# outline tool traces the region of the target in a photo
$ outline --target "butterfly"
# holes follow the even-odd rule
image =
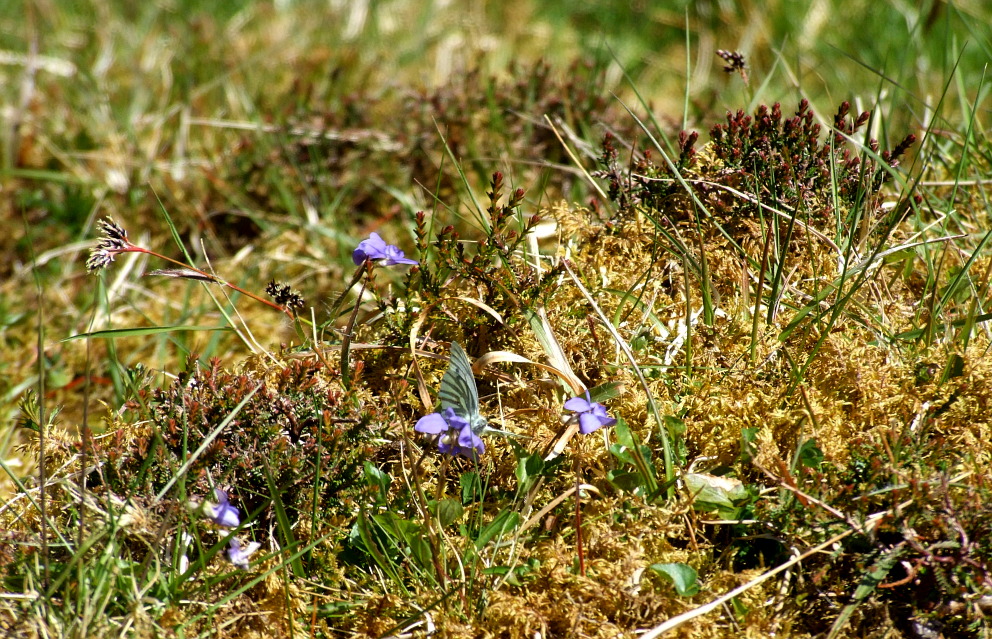
[[[454,340],[451,344],[451,354],[449,360],[449,366],[442,379],[439,394],[442,410],[450,408],[459,416],[468,421],[473,433],[478,436],[485,434],[496,434],[511,437],[521,437],[513,433],[490,427],[486,418],[480,414],[478,391],[470,363],[464,349]]]
[[[452,408],[456,414],[468,421],[473,433],[479,435],[488,430],[488,421],[480,413],[478,391],[470,363],[464,349],[456,342],[452,342],[448,368],[442,378],[439,395],[441,402],[442,409]]]

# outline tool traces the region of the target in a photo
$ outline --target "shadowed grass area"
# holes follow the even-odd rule
[[[641,3],[535,3],[285,2],[11,3],[0,15],[0,75],[4,81],[0,262],[0,629],[12,636],[638,636],[983,636],[989,632],[990,284],[988,85],[983,72],[992,51],[991,13],[982,3]],[[457,343],[470,364],[448,363]]]

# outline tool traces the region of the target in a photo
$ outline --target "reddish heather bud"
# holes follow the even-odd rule
[[[616,159],[617,153],[614,143],[614,136],[609,132],[604,135],[602,143],[603,153],[605,159]]]
[[[893,161],[897,160],[900,157],[916,142],[916,136],[912,134],[908,134],[893,150],[891,156]]]

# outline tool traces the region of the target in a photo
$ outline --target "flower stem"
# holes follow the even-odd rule
[[[148,249],[138,246],[132,244],[130,249],[126,252],[133,252],[144,253],[174,264],[183,268],[191,270],[205,279],[234,290],[252,299],[268,306],[287,315],[292,319],[295,319],[294,313],[287,308],[276,304],[234,284],[220,278],[215,275],[206,272],[189,265],[157,253]]]

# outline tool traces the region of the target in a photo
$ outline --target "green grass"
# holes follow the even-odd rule
[[[675,626],[695,636],[912,636],[985,637],[992,562],[989,503],[992,259],[989,211],[988,61],[992,56],[992,15],[984,3],[600,3],[454,3],[174,2],[5,3],[0,10],[2,212],[0,296],[0,629],[13,636],[385,636],[436,629],[443,636],[655,636]],[[486,452],[476,458],[444,456],[412,426],[435,409],[453,341],[470,353],[485,417],[516,437],[485,435]],[[351,251],[373,231],[421,262],[418,266],[354,266]],[[562,403],[586,390],[619,421],[590,435],[578,434]],[[92,276],[85,264],[109,216],[125,227],[131,245]],[[236,529],[211,521],[213,489],[224,488],[241,514]],[[746,76],[723,72],[717,48],[746,54]],[[242,569],[227,552],[232,538],[260,544]]]

